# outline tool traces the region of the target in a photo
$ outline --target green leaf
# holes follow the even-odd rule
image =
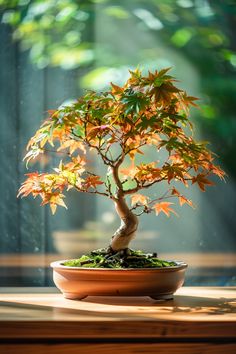
[[[73,129],[73,133],[78,137],[83,139],[85,136],[85,131],[83,126],[79,125],[77,126]]]
[[[141,118],[141,122],[137,125],[137,129],[141,128],[143,129],[147,129],[149,127],[153,127],[156,122],[157,124],[157,116],[153,116],[152,118],[148,119],[147,120],[146,116],[142,116]]]
[[[121,102],[125,104],[126,106],[125,114],[136,113],[138,114],[142,108],[143,110],[149,102],[149,98],[144,95],[144,94],[140,92],[136,92],[131,89],[128,90],[127,89],[121,100]]]

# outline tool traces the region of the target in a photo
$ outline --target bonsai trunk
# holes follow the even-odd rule
[[[137,216],[132,213],[127,205],[124,197],[123,196],[116,200],[115,201],[115,206],[117,213],[119,216],[121,220],[121,224],[120,226],[113,236],[110,245],[113,251],[117,251],[117,252],[128,248],[131,241],[135,236],[137,228],[138,228],[138,220]]]

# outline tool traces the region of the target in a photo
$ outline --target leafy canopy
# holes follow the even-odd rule
[[[114,7],[114,0],[94,0],[86,1],[64,0],[0,0],[3,27],[6,24],[13,26],[13,38],[18,40],[21,48],[29,51],[31,61],[41,68],[48,66],[59,66],[63,69],[72,69],[86,66],[95,60],[103,65],[83,76],[79,75],[80,84],[90,87],[102,80],[103,75],[109,73],[111,68],[122,74],[124,64],[128,66],[136,62],[152,62],[158,53],[153,48],[152,40],[145,44],[145,48],[150,50],[142,50],[142,45],[131,53],[125,53],[115,45],[116,41],[113,31],[109,31],[111,25],[134,29],[135,35],[146,36],[148,32],[153,40],[160,39],[176,52],[180,51],[196,68],[200,76],[202,97],[207,98],[203,105],[199,121],[221,155],[228,169],[236,176],[236,164],[232,164],[232,158],[236,153],[236,144],[231,143],[235,140],[236,133],[235,116],[235,93],[236,89],[235,80],[236,55],[235,40],[235,2],[231,0],[217,1],[193,1],[159,0],[147,1],[143,0],[121,1]],[[94,19],[98,13],[103,15],[103,31],[109,34],[105,43],[97,42],[93,35]],[[129,34],[129,41],[133,42],[132,29]]]
[[[201,190],[205,192],[205,186],[214,184],[207,178],[213,173],[224,179],[224,172],[213,163],[213,155],[207,148],[205,142],[196,142],[192,135],[192,125],[188,118],[190,105],[195,106],[196,97],[188,96],[186,92],[176,87],[175,80],[169,73],[169,68],[158,71],[150,72],[146,76],[138,69],[130,72],[130,76],[126,83],[121,87],[111,83],[109,91],[99,93],[90,91],[71,105],[62,107],[57,110],[49,112],[49,116],[29,142],[27,147],[28,151],[25,157],[27,164],[33,159],[51,150],[60,154],[62,158],[58,166],[54,168],[53,173],[43,173],[35,172],[28,174],[19,191],[19,195],[26,196],[30,194],[42,197],[42,205],[49,203],[54,214],[58,205],[65,207],[64,198],[64,191],[74,188],[80,192],[91,193],[105,196],[115,201],[131,194],[131,211],[138,208],[147,213],[155,211],[157,215],[162,212],[168,216],[173,213],[172,204],[164,199],[177,197],[180,205],[187,204],[192,206],[192,202],[178,191],[172,182],[178,182],[186,186],[190,183],[198,185]],[[97,175],[91,168],[88,154],[88,150],[95,151],[107,167],[107,173],[103,176]],[[169,186],[166,193],[153,200],[143,194],[137,193],[165,180]],[[147,164],[144,152],[145,146],[152,146],[155,150],[155,159]],[[165,161],[160,163],[160,151],[164,151]],[[125,169],[122,164],[130,164]]]

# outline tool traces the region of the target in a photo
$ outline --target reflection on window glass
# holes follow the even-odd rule
[[[234,34],[236,7],[231,0],[220,2],[196,0],[144,1],[133,0],[80,2],[72,0],[55,1],[51,0],[13,1],[1,0],[0,5],[0,60],[1,66],[0,77],[1,139],[0,220],[0,286],[45,286],[52,285],[49,263],[53,260],[75,257],[95,248],[106,246],[118,223],[115,213],[110,202],[94,196],[68,192],[68,210],[60,210],[52,217],[49,210],[31,199],[16,199],[16,195],[23,176],[27,172],[21,161],[25,153],[25,145],[37,128],[49,109],[53,109],[78,97],[86,89],[102,90],[111,81],[119,84],[124,82],[128,75],[128,69],[132,69],[138,65],[145,71],[172,66],[172,72],[191,95],[199,97],[200,110],[192,110],[192,117],[199,139],[211,141],[211,149],[221,156],[220,163],[228,175],[226,184],[215,181],[216,186],[201,194],[196,188],[187,191],[189,198],[194,200],[198,207],[195,211],[185,206],[179,210],[180,217],[167,219],[163,216],[142,215],[140,232],[132,247],[149,251],[156,251],[164,257],[186,260],[190,264],[186,285],[235,285],[236,249],[235,233],[236,187],[235,142],[236,46]],[[45,159],[34,162],[34,170],[49,169],[55,157],[48,155]],[[91,153],[91,163],[100,171],[103,167]]]

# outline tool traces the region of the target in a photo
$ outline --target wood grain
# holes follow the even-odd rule
[[[84,343],[62,344],[39,344],[35,345],[31,344],[10,344],[0,345],[0,353],[16,354],[44,354],[48,353],[53,354],[86,354],[90,353],[103,354],[118,354],[122,353],[131,354],[166,354],[170,353],[175,354],[226,354],[234,354],[236,351],[236,344],[224,344],[202,343],[124,343],[98,344]]]
[[[236,338],[236,288],[216,288],[184,287],[178,291],[173,301],[163,302],[157,302],[147,297],[89,297],[82,301],[73,301],[64,299],[61,294],[0,294],[0,338],[4,339],[19,338],[63,338],[67,339],[102,338],[137,338],[173,338],[183,339],[190,338],[204,338],[217,339]]]

